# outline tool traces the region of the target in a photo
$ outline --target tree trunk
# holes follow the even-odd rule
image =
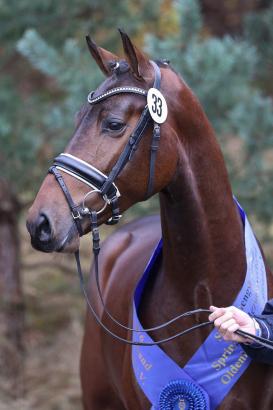
[[[23,338],[24,316],[24,307],[20,276],[18,218],[20,210],[19,204],[15,197],[11,192],[9,184],[0,178],[0,308],[0,375],[3,392],[6,396],[19,397],[22,393],[23,385],[22,381],[23,373]]]

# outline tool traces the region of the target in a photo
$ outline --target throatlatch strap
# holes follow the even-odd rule
[[[160,128],[159,124],[155,123],[154,126],[152,138],[151,148],[150,157],[150,165],[149,178],[147,191],[146,196],[146,198],[149,198],[153,192],[154,179],[155,171],[155,167],[156,157],[157,151],[159,147],[160,135]]]

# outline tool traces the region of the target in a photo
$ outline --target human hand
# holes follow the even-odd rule
[[[224,308],[218,308],[214,306],[210,306],[211,313],[209,316],[209,320],[214,322],[215,327],[216,327],[222,336],[224,340],[234,341],[241,343],[252,342],[251,340],[236,334],[235,335],[235,331],[239,329],[247,332],[251,334],[255,335],[256,331],[253,319],[246,313],[239,309],[233,306],[231,306]]]

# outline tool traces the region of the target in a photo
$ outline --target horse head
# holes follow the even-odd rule
[[[89,51],[106,78],[96,91],[89,94],[88,99],[77,115],[75,131],[60,160],[81,162],[85,167],[92,166],[97,178],[109,176],[134,133],[147,104],[146,93],[155,83],[155,63],[151,62],[131,41],[127,34],[120,30],[126,60],[121,60],[114,54],[98,46],[87,36],[87,42]],[[121,213],[131,206],[162,190],[169,182],[175,172],[178,155],[173,138],[176,138],[175,127],[175,101],[182,83],[167,64],[161,63],[159,68],[161,79],[160,89],[166,99],[169,109],[168,119],[161,126],[161,138],[153,173],[153,182],[147,195],[150,173],[150,156],[154,121],[148,121],[142,131],[143,135],[138,144],[132,144],[128,157],[110,188],[114,186],[120,196],[117,203]],[[27,225],[33,245],[36,249],[47,252],[58,251],[72,252],[79,246],[79,235],[65,197],[51,172],[46,177],[28,214]],[[84,208],[98,211],[98,224],[106,223],[112,215],[110,201],[105,201],[108,195],[101,195],[100,189],[93,189],[81,180],[65,170],[62,163],[59,171],[74,203],[80,206],[84,202]],[[87,233],[90,229],[88,218],[79,216],[83,233]]]

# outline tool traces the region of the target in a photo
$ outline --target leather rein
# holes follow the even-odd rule
[[[108,176],[103,173],[95,167],[77,157],[67,153],[63,153],[56,157],[48,172],[53,174],[61,189],[67,202],[80,237],[83,235],[81,220],[86,217],[90,219],[93,247],[95,277],[98,294],[106,315],[120,328],[132,332],[147,332],[161,330],[182,318],[202,313],[212,313],[207,309],[197,309],[183,313],[155,327],[140,330],[129,327],[121,323],[110,313],[105,304],[100,285],[98,260],[100,249],[99,229],[97,223],[97,216],[104,211],[107,206],[111,207],[112,215],[105,223],[111,225],[118,223],[121,217],[118,200],[121,195],[115,183],[116,179],[126,165],[132,158],[148,126],[153,122],[153,130],[150,155],[150,169],[146,197],[148,198],[153,192],[155,161],[160,139],[160,125],[153,120],[146,104],[135,127],[118,159]],[[86,289],[78,250],[75,255],[80,285],[88,307],[99,325],[113,338],[130,345],[152,346],[162,344],[171,341],[196,329],[214,324],[210,321],[202,322],[166,338],[150,343],[132,341],[118,335],[110,329],[102,322],[89,298]],[[70,175],[92,188],[85,196],[81,204],[76,206],[62,176],[61,171]],[[147,90],[133,86],[114,87],[96,97],[94,91],[89,94],[87,100],[90,105],[96,104],[114,95],[125,93],[131,93],[147,97]],[[104,206],[98,211],[91,210],[85,206],[86,198],[94,193],[98,193],[104,201]],[[258,336],[253,335],[238,329],[236,333],[273,350],[273,342]],[[153,88],[160,90],[161,76],[160,67],[151,60],[155,76]]]

